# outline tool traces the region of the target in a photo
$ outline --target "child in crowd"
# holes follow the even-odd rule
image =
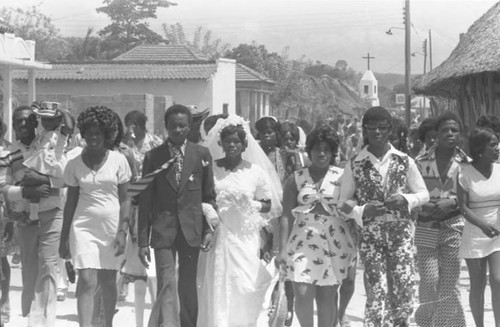
[[[41,124],[44,130],[37,137],[34,143],[34,150],[28,158],[25,158],[24,165],[28,168],[33,170],[43,175],[63,178],[66,157],[64,153],[68,142],[68,137],[72,134],[74,124],[68,111],[61,108],[60,103],[45,101],[38,103],[33,103],[32,108],[34,113],[41,118]],[[40,198],[30,198],[30,220],[34,221],[38,220],[39,204]]]

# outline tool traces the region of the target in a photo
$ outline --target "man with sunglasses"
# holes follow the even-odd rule
[[[412,249],[413,243],[413,223],[409,214],[412,209],[429,201],[429,194],[423,179],[414,161],[406,154],[395,149],[389,142],[391,131],[391,115],[384,107],[371,107],[364,115],[362,121],[364,139],[367,145],[346,164],[341,186],[340,202],[355,200],[358,204],[345,211],[359,226],[359,251],[365,270],[365,286],[367,293],[367,299],[365,311],[365,326],[409,326],[409,319],[413,311],[414,287],[414,261]]]

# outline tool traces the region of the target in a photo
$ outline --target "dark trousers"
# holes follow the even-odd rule
[[[158,319],[157,326],[174,327],[179,326],[179,320],[181,327],[196,327],[198,311],[196,279],[199,251],[199,247],[191,247],[187,242],[181,230],[177,234],[175,242],[171,248],[159,249],[155,249],[156,268],[158,283],[158,287],[157,300],[155,304],[157,311],[157,317],[152,317],[152,319]],[[176,257],[178,258],[178,273],[177,288],[175,283],[176,279],[175,265]],[[177,294],[179,300],[180,312],[177,303]]]

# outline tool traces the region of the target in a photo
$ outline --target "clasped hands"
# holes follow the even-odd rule
[[[396,210],[401,209],[408,206],[408,202],[407,202],[406,198],[401,195],[393,195],[383,202],[377,201],[372,201],[367,203],[364,208],[363,213],[363,217],[375,217],[384,215],[388,210]]]
[[[432,200],[422,205],[421,209],[422,211],[419,220],[420,221],[424,222],[436,220],[439,221],[444,219],[449,216],[449,214],[458,209],[456,200],[454,199],[445,198],[443,199]]]

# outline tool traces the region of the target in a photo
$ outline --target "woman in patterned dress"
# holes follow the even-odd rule
[[[293,173],[285,182],[283,204],[283,216],[280,221],[280,253],[278,261],[286,266],[288,279],[293,282],[296,314],[301,326],[313,326],[314,314],[314,301],[316,301],[318,318],[316,323],[320,327],[328,327],[335,326],[337,322],[337,295],[338,287],[347,276],[356,259],[356,249],[347,225],[337,210],[339,191],[339,182],[343,170],[332,165],[338,152],[338,137],[334,130],[327,126],[316,128],[307,136],[306,149],[311,161],[311,167]],[[289,222],[294,220],[291,234],[289,230]]]

